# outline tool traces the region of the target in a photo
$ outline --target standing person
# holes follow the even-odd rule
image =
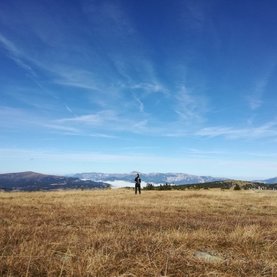
[[[135,194],[137,194],[137,189],[139,192],[140,195],[141,193],[141,179],[138,173],[137,175],[134,181],[135,181]]]

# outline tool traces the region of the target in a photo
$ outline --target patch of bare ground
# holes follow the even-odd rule
[[[143,191],[141,195],[135,195],[131,190],[110,190],[108,191],[70,191],[23,193],[0,193],[0,276],[142,276],[277,276],[277,193],[273,191],[263,191],[258,193],[253,191],[222,191],[216,190],[194,191]]]

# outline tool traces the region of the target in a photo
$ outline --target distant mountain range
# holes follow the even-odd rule
[[[272,178],[259,181],[266,184],[277,184],[277,177],[276,177],[274,178]]]
[[[166,184],[164,183],[180,185],[181,184],[186,184],[203,183],[222,180],[224,180],[227,178],[219,178],[207,176],[200,176],[181,173],[140,173],[141,178],[143,182],[147,183],[158,184]],[[134,183],[134,179],[136,176],[136,172],[125,174],[100,173],[92,172],[90,173],[82,173],[74,174],[73,176],[81,179],[88,180],[100,181],[109,183],[110,182],[112,183],[116,181],[123,181],[127,182]]]
[[[0,174],[0,190],[10,191],[14,190],[25,191],[52,190],[63,189],[75,189],[80,188],[84,189],[97,188],[106,188],[111,186],[107,183],[101,182],[97,182],[90,180],[81,180],[76,177],[68,177],[52,175],[46,175],[29,171],[27,172]]]
[[[1,174],[0,175],[0,190],[9,191],[17,190],[22,191],[54,190],[61,189],[81,189],[104,188],[109,188],[110,186],[121,187],[134,185],[134,179],[136,175],[136,172],[132,172],[127,174],[95,173],[96,172],[84,173],[78,173],[68,177],[64,176],[48,175],[30,171],[26,172]],[[206,184],[203,186],[214,187],[221,186],[225,187],[227,185],[219,182],[229,181],[233,181],[225,178],[219,178],[208,176],[200,176],[181,173],[140,173],[140,175],[144,185],[149,184],[158,185],[162,184],[177,185],[183,185],[187,186],[192,185],[196,185],[201,187],[201,184]],[[254,182],[251,183],[252,188],[259,187],[259,183],[268,186],[275,187],[277,183],[277,177]],[[241,182],[242,186],[251,186],[245,181],[235,181],[237,182]]]
[[[182,173],[140,173],[141,178],[144,183],[159,184],[166,184],[166,183],[170,184],[181,185],[198,184],[211,182],[228,180],[228,178],[215,177],[207,176],[201,176],[193,175]],[[78,173],[71,176],[86,180],[100,181],[108,183],[113,184],[117,182],[125,182],[130,184],[134,184],[134,179],[136,175],[136,172],[126,173],[128,174],[108,173],[102,173],[91,172],[87,173]],[[277,177],[263,180],[255,181],[256,182],[268,184],[273,184],[277,183]]]

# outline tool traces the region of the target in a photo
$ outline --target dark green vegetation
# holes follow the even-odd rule
[[[202,183],[190,184],[180,185],[162,184],[158,186],[155,186],[150,183],[143,189],[148,190],[178,190],[197,189],[195,190],[202,189],[219,188],[225,190],[223,189],[244,190],[255,189],[259,189],[263,190],[268,189],[270,190],[277,189],[277,184],[267,184],[259,182],[244,181],[238,180],[226,180],[222,181],[217,181]]]

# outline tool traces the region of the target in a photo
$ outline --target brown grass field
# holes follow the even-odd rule
[[[133,190],[111,190],[38,192],[26,193],[20,192],[0,193],[0,276],[151,276],[277,276],[277,191],[225,191],[213,190],[191,191],[143,191],[141,195],[135,195]]]

